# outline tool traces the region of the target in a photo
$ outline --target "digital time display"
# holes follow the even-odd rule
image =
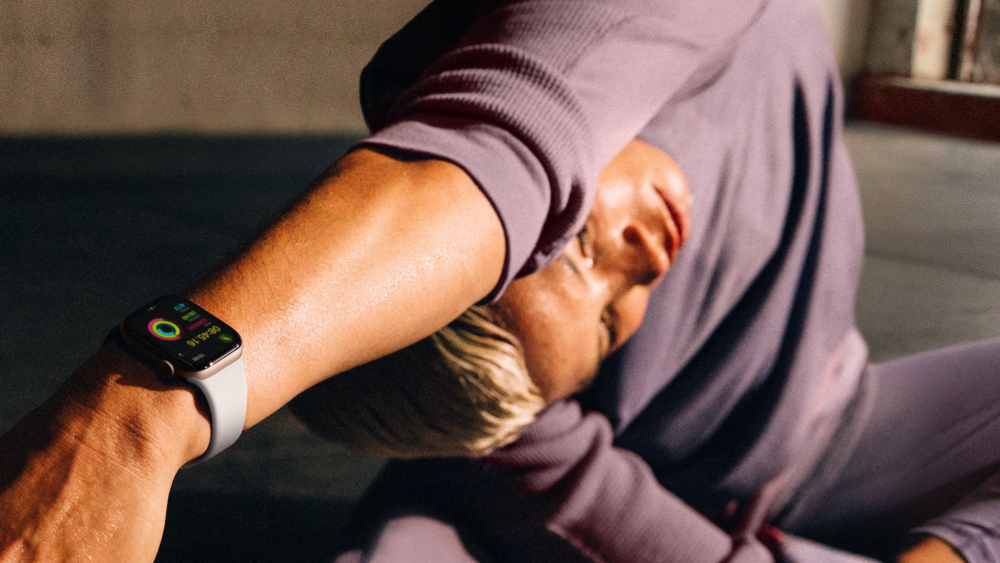
[[[166,296],[142,308],[128,317],[123,324],[126,330],[180,363],[180,367],[189,371],[202,371],[241,347],[240,337],[233,329],[189,300],[178,296]]]

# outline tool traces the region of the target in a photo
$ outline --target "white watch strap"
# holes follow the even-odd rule
[[[231,364],[206,379],[186,378],[188,382],[198,387],[205,397],[209,405],[211,424],[211,436],[208,451],[183,466],[190,467],[200,463],[218,454],[237,441],[242,432],[246,416],[247,394],[246,377],[242,355]]]

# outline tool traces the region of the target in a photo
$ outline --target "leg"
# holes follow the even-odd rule
[[[424,516],[405,516],[393,519],[384,524],[372,546],[365,551],[358,549],[342,554],[336,559],[334,563],[359,563],[363,561],[367,563],[476,563],[475,559],[470,555],[453,527],[439,520]]]
[[[980,560],[973,552],[1000,552],[1000,543],[989,549],[982,542],[997,541],[997,530],[981,529],[979,523],[990,515],[993,522],[1000,521],[1000,487],[988,481],[985,489],[977,490],[997,469],[1000,459],[1000,338],[917,354],[870,367],[869,374],[875,386],[874,408],[854,449],[841,453],[851,457],[838,477],[830,484],[807,484],[801,492],[811,500],[783,525],[792,531],[850,549],[887,557],[898,547],[907,531],[947,511],[976,489],[976,498],[969,497],[962,519],[975,517],[968,527],[947,516],[927,531],[950,529],[948,541],[965,544],[957,546],[970,561]]]
[[[583,563],[591,560],[579,553],[575,547],[559,536],[547,530],[537,508],[512,492],[505,479],[499,477],[498,472],[484,469],[479,461],[451,458],[447,459],[397,460],[387,463],[381,474],[358,502],[344,532],[348,551],[340,556],[335,563],[392,563],[424,560],[445,563],[481,563],[515,561],[526,563]]]

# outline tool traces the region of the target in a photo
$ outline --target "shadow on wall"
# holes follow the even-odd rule
[[[429,0],[339,0],[335,1],[229,0],[222,2],[100,0],[37,0],[29,2],[5,2],[0,13],[0,66],[3,77],[0,89],[0,135],[151,133],[156,131],[283,133],[364,130],[357,94],[359,73],[381,43],[427,4]]]

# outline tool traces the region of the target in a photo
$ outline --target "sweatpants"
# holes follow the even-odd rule
[[[856,562],[893,559],[894,554],[926,533],[939,537],[958,549],[969,563],[1000,562],[1000,338],[939,349],[867,366],[862,388],[865,395],[851,421],[839,433],[811,475],[774,513],[771,524],[790,534],[776,550],[778,560],[793,562]],[[473,557],[454,526],[441,516],[407,510],[379,524],[367,545],[340,555],[336,563],[395,563],[399,562],[484,563],[489,558]],[[748,557],[745,549],[738,560],[768,560],[773,556]],[[569,556],[565,561],[585,561],[585,557]]]
[[[889,560],[911,531],[940,537],[959,550],[970,563],[1000,562],[1000,361],[1000,338],[929,351],[870,366],[865,377],[874,397],[860,432],[833,445],[815,474],[796,495],[794,505],[777,523],[782,529],[832,545]]]

